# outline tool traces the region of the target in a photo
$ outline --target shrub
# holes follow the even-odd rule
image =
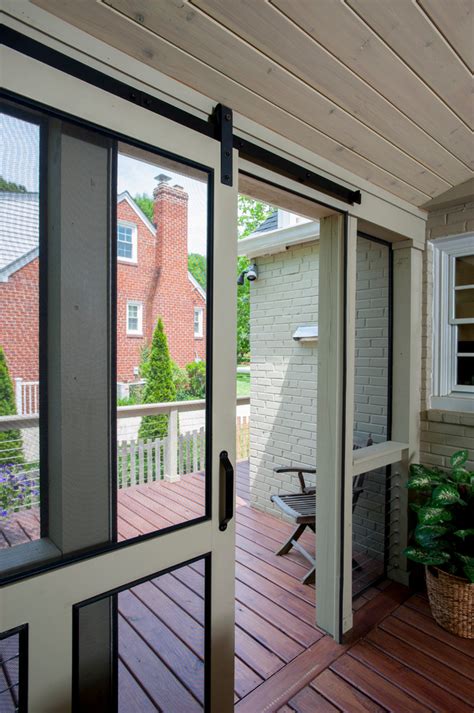
[[[5,431],[0,431],[0,464],[11,463],[22,464],[24,460],[23,456],[22,439],[20,430],[16,429]],[[0,416],[12,415],[16,415],[16,406],[14,392],[3,348],[0,347]]]
[[[180,367],[172,360],[172,377],[176,392],[176,400],[180,401],[189,399],[189,381],[188,374],[186,369]]]
[[[173,381],[172,364],[168,348],[167,340],[162,320],[159,319],[153,335],[147,367],[147,381],[143,394],[143,403],[155,403],[170,402],[176,400],[176,389]],[[138,436],[144,439],[160,439],[166,437],[168,430],[168,415],[157,415],[155,416],[147,416],[142,419]]]
[[[417,523],[413,535],[415,543],[404,550],[404,554],[410,559],[427,566],[434,565],[447,572],[474,581],[474,472],[470,472],[464,467],[468,457],[467,449],[454,453],[450,460],[451,472],[446,472],[436,468],[430,468],[417,464],[411,466],[407,487],[416,493],[418,502],[411,503],[410,507],[417,513]]]
[[[188,377],[189,384],[188,388],[189,398],[196,399],[204,399],[206,395],[206,366],[205,362],[201,361],[199,362],[192,362],[186,366],[186,370]]]

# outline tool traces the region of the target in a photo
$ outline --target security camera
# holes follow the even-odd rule
[[[247,268],[241,272],[237,280],[237,284],[241,287],[244,283],[245,277],[250,281],[256,280],[258,276],[258,272],[256,264],[252,264],[249,268]]]
[[[249,281],[254,281],[256,280],[258,276],[258,272],[256,264],[253,264],[247,269],[246,276]]]

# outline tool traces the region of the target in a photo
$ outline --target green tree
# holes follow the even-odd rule
[[[148,195],[144,193],[142,194],[137,194],[133,199],[134,201],[150,221],[152,224],[154,221],[154,207],[153,198]]]
[[[188,270],[204,290],[208,289],[207,288],[207,260],[205,256],[201,254],[197,253],[190,253],[188,256]]]
[[[248,360],[250,351],[250,282],[246,279],[243,285],[238,287],[237,300],[237,359],[240,364]],[[238,235],[239,239],[245,238],[253,232],[275,209],[268,205],[245,196],[239,195],[238,200]],[[239,256],[237,266],[237,275],[250,266],[250,261],[244,256]]]
[[[16,406],[13,385],[10,377],[6,360],[3,348],[0,346],[0,416],[8,416],[16,414]],[[23,463],[22,439],[20,430],[14,429],[15,430],[0,431],[0,466],[10,463]]]
[[[147,381],[143,396],[143,403],[155,403],[170,402],[176,400],[176,391],[173,379],[172,363],[169,352],[167,340],[162,320],[160,318],[154,331],[149,356],[147,370]],[[139,438],[148,439],[165,438],[168,432],[168,415],[157,415],[155,416],[147,416],[142,419],[139,431]]]
[[[0,176],[0,192],[16,192],[25,193],[28,191],[24,185],[17,184],[13,182],[7,180],[2,176]]]

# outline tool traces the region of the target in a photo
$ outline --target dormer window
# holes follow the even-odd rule
[[[137,263],[137,226],[132,223],[127,223],[119,220],[117,228],[117,257],[119,261],[134,263]]]

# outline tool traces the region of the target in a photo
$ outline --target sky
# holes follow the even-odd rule
[[[189,195],[188,212],[188,251],[206,254],[207,210],[207,186],[205,182],[198,181],[160,166],[158,162],[153,164],[119,154],[118,167],[118,193],[128,190],[132,197],[144,193],[151,196],[156,185],[155,177],[162,172],[171,177],[170,185],[179,184]],[[39,168],[39,127],[33,124],[2,113],[0,140],[2,148],[0,156],[0,174],[7,180],[23,185],[31,192],[38,192]]]
[[[170,185],[179,184],[189,194],[188,210],[188,251],[206,255],[207,207],[207,187],[206,183],[190,178],[185,175],[171,171],[166,167],[160,167],[159,163],[150,164],[140,160],[119,154],[118,165],[118,193],[127,190],[133,196],[145,193],[151,197],[157,184],[155,176],[163,173],[171,177]]]
[[[1,120],[0,144],[2,147],[0,155],[0,174],[7,180],[23,185],[31,192],[38,192],[39,168],[39,126],[18,119],[2,113]]]

